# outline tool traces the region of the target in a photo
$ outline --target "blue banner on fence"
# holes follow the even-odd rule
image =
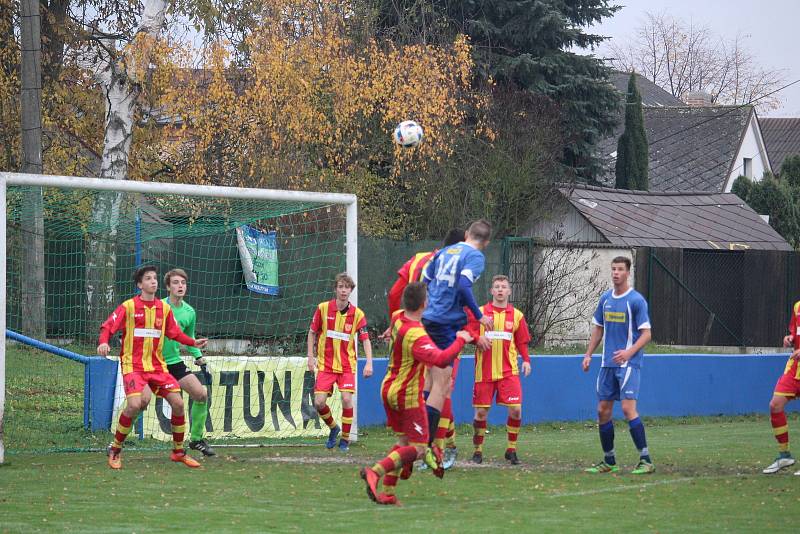
[[[248,289],[254,292],[270,295],[278,295],[279,291],[278,278],[278,249],[275,231],[265,232],[247,225],[236,227],[237,244],[245,280]]]

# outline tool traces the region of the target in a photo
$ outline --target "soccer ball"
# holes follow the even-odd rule
[[[421,126],[414,121],[410,120],[406,120],[397,125],[394,131],[393,136],[394,142],[405,148],[412,148],[417,146],[422,140],[424,135]]]

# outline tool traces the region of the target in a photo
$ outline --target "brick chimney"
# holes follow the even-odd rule
[[[711,96],[709,93],[702,91],[692,91],[685,94],[684,101],[688,107],[705,107],[712,106]]]

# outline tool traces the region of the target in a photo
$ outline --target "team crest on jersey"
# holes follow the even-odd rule
[[[352,325],[350,324],[346,324],[344,328],[345,328],[345,331],[350,332],[352,329]]]
[[[505,328],[510,330],[511,329],[513,328],[513,322],[507,321],[505,324]]]
[[[155,328],[161,328],[162,324],[162,319],[160,318],[156,318],[155,321],[155,325],[154,323]]]

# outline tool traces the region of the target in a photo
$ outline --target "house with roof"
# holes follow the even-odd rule
[[[766,151],[774,173],[778,175],[785,159],[789,156],[800,155],[800,118],[762,118],[759,121],[764,140]]]
[[[772,258],[792,252],[792,247],[748,205],[733,193],[701,192],[647,192],[622,190],[584,185],[560,186],[554,217],[534,223],[523,233],[537,244],[533,263],[545,265],[565,249],[577,250],[561,268],[579,265],[583,268],[570,271],[580,280],[569,282],[569,288],[595,287],[594,294],[576,295],[574,290],[561,291],[561,316],[574,318],[545,338],[547,342],[562,344],[584,343],[591,332],[590,318],[600,292],[610,287],[609,265],[615,256],[626,256],[633,260],[631,283],[647,297],[661,299],[657,319],[674,323],[675,332],[661,330],[654,340],[671,343],[737,345],[745,338],[743,315],[746,309],[753,310],[754,303],[775,298],[771,292],[755,291],[747,296],[749,309],[745,307],[741,286],[760,278],[746,271],[748,263],[743,260],[742,253],[759,254]],[[663,256],[662,269],[654,265],[651,255],[657,259]],[[543,275],[551,276],[559,267],[544,269]],[[778,314],[783,322],[784,309],[764,315]],[[706,307],[714,314],[711,327]],[[511,272],[512,285],[520,282]],[[655,279],[653,295],[647,290]],[[776,264],[787,265],[786,259],[782,257]],[[763,336],[775,334],[766,328]],[[537,287],[547,283],[542,281],[531,285]]]
[[[649,178],[651,191],[697,191],[717,193],[729,192],[738,175],[746,175],[757,182],[764,173],[772,169],[755,109],[751,106],[730,106],[712,105],[708,96],[702,93],[690,93],[685,104],[649,80],[637,74],[636,83],[642,96],[644,124],[649,146]],[[595,180],[603,186],[614,187],[617,140],[624,130],[624,104],[620,112],[620,121],[613,135],[598,142],[598,151],[605,169]],[[624,103],[629,73],[615,73],[610,80],[620,93],[620,97]]]

